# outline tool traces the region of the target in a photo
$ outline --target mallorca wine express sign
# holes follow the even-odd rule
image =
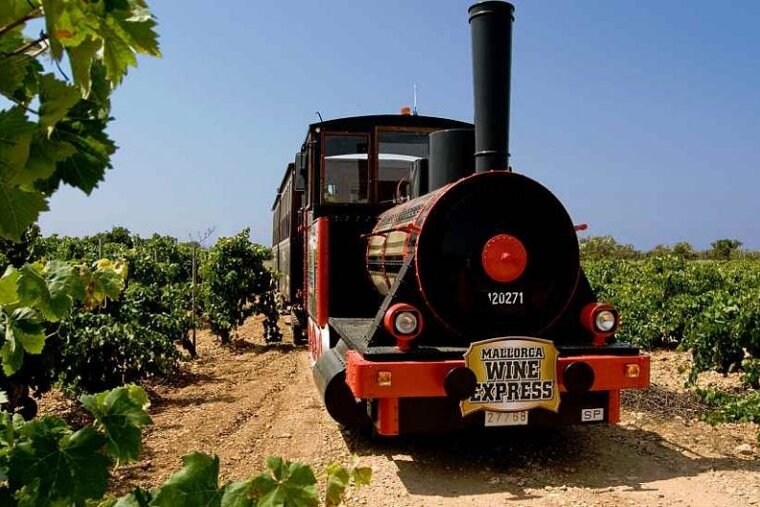
[[[556,379],[556,365],[558,353],[551,341],[527,337],[504,337],[472,343],[465,355],[465,365],[475,373],[477,380],[477,386],[473,396],[461,402],[462,415],[482,410],[506,412],[521,411],[541,407],[556,412],[559,408],[560,399]]]

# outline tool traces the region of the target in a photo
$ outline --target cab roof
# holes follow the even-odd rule
[[[436,128],[472,128],[474,124],[451,119],[439,117],[416,115],[408,115],[395,114],[391,115],[372,115],[338,118],[330,120],[314,123],[309,126],[309,131],[319,128],[326,130],[335,131],[365,130],[377,126],[381,126]]]

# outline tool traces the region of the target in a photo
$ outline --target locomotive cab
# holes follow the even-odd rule
[[[485,1],[470,7],[475,97],[475,124],[418,115],[385,115],[335,119],[311,125],[291,173],[304,176],[299,209],[293,211],[292,228],[282,227],[300,246],[300,263],[282,263],[288,278],[295,336],[307,336],[315,381],[331,417],[347,427],[371,426],[380,435],[448,430],[467,426],[553,425],[619,421],[620,390],[649,386],[649,358],[634,346],[613,340],[620,319],[615,308],[598,301],[580,266],[577,232],[564,206],[545,186],[509,168],[509,92],[513,6],[507,2]]]

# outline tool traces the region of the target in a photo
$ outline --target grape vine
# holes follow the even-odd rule
[[[600,299],[613,303],[620,309],[623,321],[618,337],[646,348],[677,346],[692,351],[694,362],[690,380],[694,380],[699,372],[712,369],[724,372],[738,370],[747,357],[760,358],[760,262],[751,260],[741,261],[688,261],[671,256],[636,261],[612,260],[585,263],[585,270]]]
[[[289,505],[316,506],[321,503],[315,473],[309,466],[273,457],[268,459],[268,470],[247,480],[219,484],[219,459],[215,456],[194,452],[183,457],[183,467],[159,487],[149,490],[138,488],[120,498],[105,497],[111,467],[138,460],[142,447],[142,432],[152,421],[147,411],[150,404],[145,390],[133,385],[127,385],[94,395],[81,396],[80,401],[93,420],[92,424],[78,429],[72,428],[60,418],[48,416],[25,422],[21,416],[0,411],[0,504],[6,506],[98,505],[102,507],[196,506],[241,507]],[[336,506],[342,503],[348,488],[370,484],[372,470],[354,463],[348,467],[330,463],[323,475],[325,483],[324,506]]]
[[[209,251],[201,270],[204,287],[206,309],[212,331],[220,337],[222,343],[229,343],[232,333],[252,315],[258,313],[265,315],[265,338],[267,342],[279,342],[282,337],[277,324],[279,316],[273,293],[274,287],[272,275],[263,262],[271,258],[271,249],[250,242],[250,229],[245,229],[236,235],[219,239]]]

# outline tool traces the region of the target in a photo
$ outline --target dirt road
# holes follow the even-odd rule
[[[330,461],[348,461],[352,453],[375,470],[372,485],[353,494],[348,505],[478,505],[700,505],[721,506],[760,505],[760,462],[754,440],[758,428],[749,424],[723,425],[715,428],[694,420],[693,401],[682,388],[682,375],[677,370],[688,358],[675,352],[659,353],[654,358],[654,389],[644,396],[627,397],[621,426],[593,426],[534,431],[529,430],[469,433],[443,436],[370,442],[358,435],[342,432],[324,411],[312,381],[306,351],[285,345],[269,348],[259,343],[260,325],[252,320],[241,331],[241,343],[230,349],[221,348],[205,333],[199,337],[200,359],[186,366],[187,373],[178,384],[153,388],[153,427],[147,432],[143,461],[119,470],[114,479],[115,490],[122,492],[138,484],[144,487],[158,484],[179,468],[181,456],[194,449],[219,454],[225,479],[244,478],[262,469],[267,456],[276,455],[309,463],[319,468]]]

